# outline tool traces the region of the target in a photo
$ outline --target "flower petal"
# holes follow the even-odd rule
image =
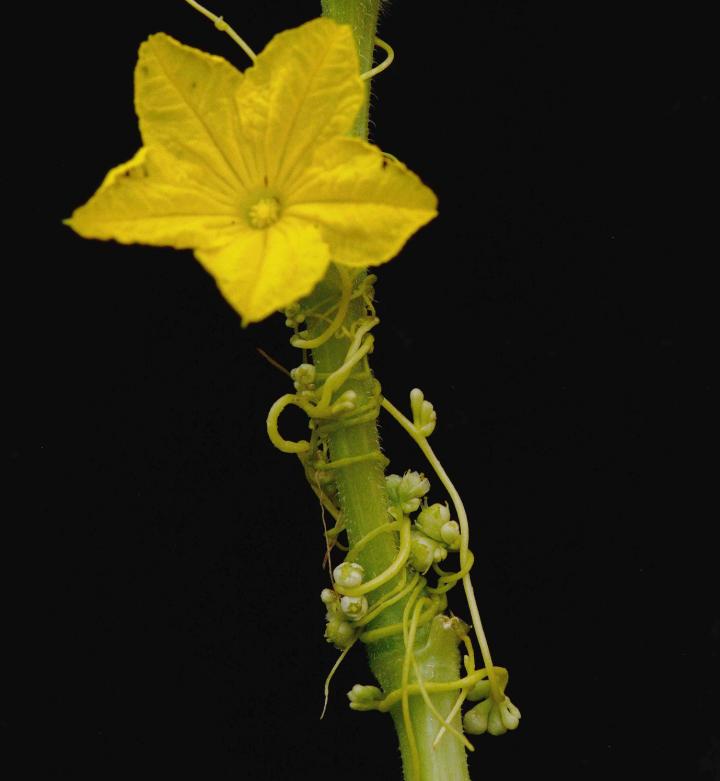
[[[380,264],[394,257],[413,233],[436,216],[437,199],[433,192],[401,163],[384,155],[377,147],[355,138],[337,138],[317,150],[313,165],[288,197],[284,213],[307,220],[319,226],[324,240],[329,244],[333,260],[343,265],[363,266]]]
[[[250,230],[240,235],[228,245],[215,249],[195,251],[196,257],[215,278],[221,291],[230,304],[242,315],[243,325],[257,321],[307,295],[324,275],[329,263],[329,250],[316,228],[300,220],[284,218],[268,229]]]
[[[357,52],[351,28],[322,17],[275,36],[258,58],[254,66],[248,69],[238,94],[237,105],[244,136],[254,154],[254,168],[268,176],[267,185],[281,189],[297,168],[310,163],[312,152],[316,146],[349,131],[362,104],[365,89],[360,78]]]
[[[78,208],[66,223],[84,238],[114,239],[122,243],[137,242],[154,245],[167,245],[179,248],[192,248],[210,245],[223,240],[229,241],[234,234],[245,226],[240,220],[237,207],[227,196],[209,189],[202,184],[189,178],[174,158],[159,149],[142,148],[131,160],[111,170],[98,190],[86,204]]]
[[[144,145],[151,147],[161,147],[174,156],[186,167],[193,169],[211,186],[230,192],[245,191],[252,185],[240,150],[241,138],[234,98],[243,81],[243,75],[224,59],[182,44],[165,34],[158,32],[141,45],[135,73],[135,103]]]

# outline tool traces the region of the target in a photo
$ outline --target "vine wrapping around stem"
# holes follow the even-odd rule
[[[283,395],[273,406],[268,417],[268,435],[281,450],[298,454],[315,494],[337,521],[331,537],[325,527],[326,558],[347,526],[343,511],[332,502],[333,483],[350,467],[374,461],[387,462],[377,447],[360,453],[331,458],[331,436],[375,421],[381,408],[387,411],[417,443],[450,497],[460,524],[450,520],[448,507],[426,504],[429,481],[414,471],[387,477],[386,520],[350,543],[345,561],[333,570],[332,589],[324,589],[322,598],[327,608],[326,638],[342,650],[325,683],[325,706],[332,676],[358,638],[367,646],[401,636],[403,656],[399,685],[384,696],[376,687],[361,687],[351,693],[351,706],[358,710],[389,710],[399,699],[410,764],[410,778],[420,779],[421,761],[411,716],[410,697],[419,696],[440,727],[431,746],[436,749],[446,732],[470,751],[474,747],[453,723],[465,699],[473,699],[474,686],[486,678],[493,735],[517,727],[519,712],[504,694],[508,673],[493,665],[469,574],[475,559],[469,547],[469,524],[462,499],[427,441],[437,423],[436,411],[418,388],[410,391],[412,421],[382,396],[379,384],[373,380],[367,361],[375,342],[371,332],[379,322],[372,304],[372,290],[361,277],[353,281],[338,268],[339,290],[335,311],[326,309],[315,319],[320,304],[302,311],[302,321],[328,323],[317,335],[296,333],[291,342],[296,348],[317,350],[341,337],[347,344],[333,371],[321,372],[306,363],[291,372],[297,393]],[[484,663],[482,676],[475,675],[473,647],[466,629],[456,635],[468,650],[465,660],[466,676],[447,681],[437,690],[424,679],[414,650],[419,630],[428,626],[447,607],[446,593],[462,581]],[[288,441],[278,433],[279,414],[290,404],[304,410],[310,418],[311,440]],[[368,579],[359,559],[378,539],[389,536],[396,539],[393,558]],[[446,715],[440,713],[431,698],[432,691],[459,692]],[[370,384],[371,396],[363,403],[354,389],[345,389],[352,377]],[[438,565],[451,551],[459,552],[459,570],[447,572]],[[378,618],[397,607],[402,607],[402,620],[375,626]],[[353,302],[362,304],[364,309],[348,324],[348,313]],[[429,586],[423,573],[431,567],[437,578],[437,586]],[[295,308],[288,322],[297,322],[299,311]],[[419,510],[423,508],[413,523],[411,515]]]

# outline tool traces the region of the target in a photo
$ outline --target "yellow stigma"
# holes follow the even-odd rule
[[[249,209],[248,216],[249,221],[252,227],[260,229],[265,228],[276,222],[279,216],[280,205],[277,199],[273,197],[267,197],[259,200]]]

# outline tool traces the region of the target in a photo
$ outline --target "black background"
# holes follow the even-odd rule
[[[713,528],[710,414],[716,353],[710,332],[717,258],[716,85],[712,80],[711,4],[671,4],[668,8],[494,1],[479,3],[391,3],[379,31],[396,48],[397,62],[374,83],[372,140],[416,170],[439,195],[441,215],[380,272],[375,370],[389,398],[402,406],[416,384],[434,401],[441,420],[432,441],[470,508],[479,601],[496,662],[511,669],[510,695],[524,713],[520,730],[500,738],[480,736],[470,766],[474,778],[545,773],[558,780],[620,777],[718,778],[720,743],[716,714],[718,649],[717,570],[709,535]],[[321,522],[294,460],[272,449],[264,434],[264,412],[288,383],[255,352],[259,346],[288,366],[297,361],[279,315],[245,330],[190,253],[81,241],[59,222],[95,190],[106,170],[131,156],[140,142],[132,106],[132,71],[139,42],[158,29],[245,67],[243,54],[182,2],[63,5],[40,20],[17,20],[18,74],[7,86],[13,96],[7,164],[19,175],[4,229],[15,240],[9,251],[10,473],[21,499],[12,527],[31,532],[18,551],[23,568],[7,593],[22,622],[9,636],[28,666],[9,669],[24,689],[19,705],[5,707],[4,731],[29,729],[35,748],[25,759],[51,762],[50,777],[277,778],[400,778],[399,761],[389,718],[348,711],[344,694],[355,681],[370,682],[361,650],[352,654],[336,678],[327,717],[319,723],[323,680],[336,655],[323,639]],[[266,4],[212,2],[258,51],[277,32],[316,15],[314,1]],[[385,420],[382,439],[394,471],[424,467],[411,445]]]

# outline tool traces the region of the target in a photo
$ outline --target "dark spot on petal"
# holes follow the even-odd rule
[[[192,82],[191,83],[190,88],[193,90],[197,87],[197,83],[198,82],[194,81]]]
[[[382,167],[383,169],[387,168],[388,162],[386,158],[383,158],[382,161]]]
[[[266,173],[264,176],[264,184],[267,188],[268,184],[268,177]]]
[[[146,65],[142,65],[140,69],[142,74],[145,75],[149,75],[149,69]]]

